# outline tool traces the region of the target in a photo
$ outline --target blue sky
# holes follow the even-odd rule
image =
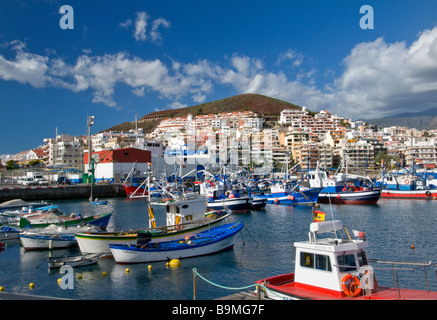
[[[44,138],[54,137],[55,132],[75,135],[86,134],[86,115],[95,115],[94,133],[154,111],[195,105],[247,92],[263,94],[304,106],[314,111],[327,110],[345,117],[366,119],[410,111],[419,111],[435,106],[437,83],[437,1],[342,0],[308,1],[279,0],[267,1],[150,0],[110,1],[7,0],[0,2],[0,108],[2,120],[0,126],[0,154],[15,153],[42,145]],[[360,8],[364,5],[372,5],[374,16],[374,29],[360,29]],[[59,11],[63,5],[70,5],[74,11],[74,29],[61,29],[59,22],[63,16]]]

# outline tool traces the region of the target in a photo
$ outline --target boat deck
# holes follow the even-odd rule
[[[405,289],[398,290],[394,288],[384,287],[380,286],[370,294],[365,296],[361,295],[356,297],[349,297],[340,292],[336,293],[325,290],[316,290],[312,288],[300,286],[293,281],[284,281],[275,285],[266,286],[274,292],[269,294],[273,299],[276,292],[286,294],[292,299],[321,300],[364,300],[362,299],[371,300],[437,300],[437,292],[433,291]],[[257,281],[257,283],[262,283],[262,281]]]

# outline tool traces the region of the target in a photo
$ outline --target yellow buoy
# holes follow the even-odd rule
[[[148,265],[148,270],[151,270],[152,269],[152,265]]]
[[[129,267],[128,269],[127,267],[125,270],[126,273],[129,273],[130,271]]]
[[[2,286],[0,286],[0,291],[4,291],[4,287]]]
[[[170,262],[170,267],[180,267],[181,265],[181,261],[178,259],[172,259]]]
[[[33,282],[29,284],[29,288],[32,289],[34,288],[35,284]]]
[[[108,274],[106,272],[102,272],[102,275],[105,276]]]
[[[61,278],[58,278],[57,281],[57,282],[59,286],[61,282]]]
[[[77,276],[78,279],[82,279],[83,275],[82,277],[82,273],[79,273]]]

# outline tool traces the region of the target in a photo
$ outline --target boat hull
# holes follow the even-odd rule
[[[267,204],[295,205],[308,205],[316,203],[318,200],[319,195],[322,188],[312,188],[299,192],[295,192],[287,194],[278,194],[260,195],[254,196],[255,200],[262,199],[267,199]]]
[[[252,197],[239,197],[237,198],[231,198],[219,200],[209,201],[207,204],[208,209],[217,210],[228,209],[233,211],[246,210],[251,210],[253,201]]]
[[[20,234],[19,237],[21,243],[25,251],[37,250],[56,249],[63,249],[77,246],[77,242],[74,235],[54,235],[50,236],[40,235],[30,235]]]
[[[93,253],[94,254],[111,255],[111,252],[109,248],[109,244],[117,243],[118,244],[136,244],[138,238],[136,233],[128,232],[113,232],[111,233],[105,232],[103,233],[79,233],[75,234],[80,249],[83,254]],[[216,227],[224,224],[225,220],[230,214],[225,215],[225,216],[212,220],[207,223],[190,228],[182,229],[178,231],[166,233],[152,233],[152,238],[155,242],[179,239],[186,237],[190,237],[207,230],[212,227]]]
[[[352,205],[368,204],[372,205],[377,203],[381,196],[381,189],[373,189],[371,190],[358,191],[348,192],[339,192],[335,193],[322,192],[319,194],[318,203],[344,204],[354,204]]]
[[[234,245],[236,235],[241,231],[243,223],[233,224],[221,226],[205,232],[198,236],[207,235],[211,232],[215,235],[202,237],[199,243],[195,244],[191,244],[182,240],[162,243],[159,248],[154,248],[153,243],[147,244],[148,248],[141,247],[139,248],[135,245],[111,245],[110,248],[115,261],[120,264],[127,264],[151,262],[162,261],[169,261],[173,259],[177,259],[188,258],[206,255],[232,249]],[[214,231],[218,230],[229,230],[233,228],[232,232],[224,232],[223,235]]]
[[[266,291],[263,287],[262,291],[264,296],[274,300],[358,300],[362,301],[363,299],[378,300],[437,300],[437,292],[425,290],[414,290],[410,289],[385,287],[379,286],[369,294],[365,296],[359,295],[355,297],[347,296],[344,292],[322,289],[317,287],[299,284],[294,281],[294,273],[290,273],[259,280],[254,283],[267,287]]]
[[[387,198],[408,199],[420,199],[431,200],[437,198],[437,190],[432,189],[430,190],[413,190],[415,191],[409,190],[395,190],[386,189],[382,190],[381,195],[383,198]]]
[[[21,218],[19,222],[19,227],[22,228],[28,227],[37,228],[45,228],[51,225],[57,225],[61,224],[67,227],[76,226],[84,223],[100,227],[105,227],[107,226],[112,215],[112,213],[105,214],[92,216],[76,219],[71,219],[67,217],[60,216],[59,219],[29,219]]]

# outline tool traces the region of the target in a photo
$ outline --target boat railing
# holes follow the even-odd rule
[[[419,262],[412,262],[394,261],[390,261],[374,259],[367,259],[370,261],[368,262],[392,265],[388,267],[372,267],[372,269],[377,270],[391,270],[393,275],[394,288],[398,291],[398,298],[401,299],[399,280],[399,276],[398,271],[413,271],[423,269],[426,284],[428,293],[430,292],[429,279],[428,280],[427,268],[431,266],[436,266],[437,264],[431,261],[423,263]],[[435,270],[436,278],[437,280],[437,267]],[[398,265],[403,265],[406,267],[396,266]]]

